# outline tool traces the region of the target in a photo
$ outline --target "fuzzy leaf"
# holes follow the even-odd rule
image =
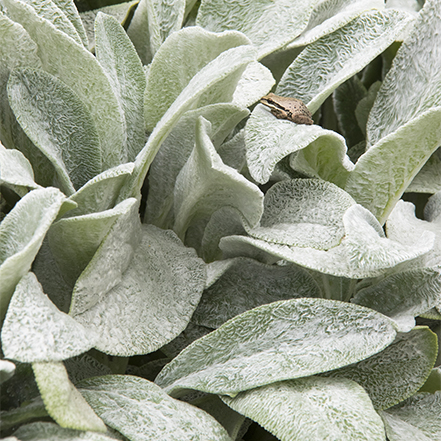
[[[297,179],[283,181],[275,184],[267,191],[264,201],[264,210],[258,226],[247,230],[250,236],[270,242],[301,247],[310,247],[318,249],[328,249],[338,245],[345,234],[343,222],[343,215],[349,207],[356,203],[347,193],[336,186],[325,181],[314,179]]]
[[[437,305],[441,302],[441,271],[439,267],[432,268],[422,268],[405,271],[393,274],[368,287],[361,289],[352,300],[354,303],[366,306],[392,318],[398,325],[400,332],[407,332],[415,326],[415,320],[414,318],[427,311]]]
[[[126,156],[129,161],[133,161],[145,143],[144,122],[143,114],[144,108],[144,93],[146,86],[145,74],[140,60],[130,40],[122,27],[114,17],[99,12],[95,20],[96,55],[97,59],[107,76],[121,108],[123,116]]]
[[[222,53],[232,48],[250,44],[249,40],[241,33],[232,31],[219,34],[212,33],[198,27],[189,27],[171,35],[157,53],[153,60],[149,71],[147,87],[145,91],[145,118],[147,130],[152,131],[164,114],[194,77],[199,72]],[[195,107],[201,107],[208,104],[231,101],[240,74],[235,82],[231,76],[223,86],[217,89],[217,94],[213,93],[208,96],[202,96]],[[190,58],[193,63],[187,63]]]
[[[221,32],[227,30],[238,30],[246,35],[258,49],[258,60],[281,48],[301,34],[306,27],[316,1],[306,0],[298,0],[294,9],[291,0],[277,0],[270,2],[261,0],[250,2],[242,0],[231,2],[225,2],[221,0],[203,0],[198,12],[196,24],[208,30],[215,32]]]
[[[216,330],[196,341],[186,348],[163,369],[155,381],[171,394],[178,394],[184,389],[195,389],[211,393],[226,394],[234,396],[239,392],[283,380],[307,376],[349,364],[368,357],[390,344],[396,334],[391,320],[369,309],[345,303],[320,299],[303,298],[276,302],[253,309],[233,318]]]
[[[420,389],[429,375],[436,360],[438,349],[436,336],[428,327],[416,327],[409,332],[398,334],[394,342],[380,352],[358,363],[324,374],[325,376],[335,378],[347,378],[357,382],[366,390],[376,410],[386,409],[409,397]]]
[[[20,200],[13,209],[3,220],[0,225],[0,313],[0,321],[2,321],[7,310],[8,304],[16,285],[24,275],[28,272],[35,257],[51,224],[55,219],[62,205],[66,198],[58,189],[52,188],[33,190]]]
[[[441,435],[441,423],[438,417],[441,413],[441,390],[434,393],[420,393],[413,396],[407,400],[390,409],[381,413],[381,415],[384,421],[388,438],[392,441],[436,441],[440,439]]]
[[[320,377],[308,377],[299,379],[281,382],[243,392],[233,398],[227,397],[222,397],[223,401],[235,410],[257,422],[282,441],[314,441],[318,440],[365,441],[385,441],[384,427],[380,417],[375,411],[366,392],[356,382],[346,379],[332,379]]]
[[[263,210],[263,195],[257,186],[246,179],[235,170],[223,164],[210,139],[211,124],[201,117],[198,121],[196,127],[196,141],[194,149],[187,162],[180,172],[176,181],[174,197],[175,221],[174,229],[180,237],[184,237],[185,233],[191,222],[200,218],[209,217],[218,209],[224,206],[230,206],[236,208],[241,214],[245,223],[250,227],[255,226],[259,220]]]
[[[264,304],[268,304],[280,300],[304,297],[320,297],[321,293],[319,288],[312,278],[306,271],[293,265],[281,266],[266,265],[262,263],[245,258],[238,258],[216,282],[205,291],[197,308],[191,319],[196,324],[212,328],[217,328],[232,317]]]
[[[123,128],[121,111],[109,81],[95,57],[83,46],[78,44],[64,33],[55,28],[49,21],[37,15],[33,8],[21,0],[3,0],[9,16],[15,21],[23,26],[38,46],[38,54],[41,60],[43,69],[50,74],[54,75],[72,89],[86,106],[91,114],[99,136],[102,155],[102,170],[127,162],[123,149]]]
[[[10,76],[8,84],[8,95],[10,104],[18,121],[26,134],[51,162],[58,174],[63,191],[69,195],[81,187],[90,179],[102,171],[102,155],[97,130],[89,111],[72,90],[57,78],[41,70],[22,69],[14,71]]]
[[[179,335],[186,327],[200,299],[205,283],[205,266],[192,249],[185,248],[173,232],[161,230],[153,226],[144,225],[140,231],[135,227],[135,234],[136,245],[132,251],[133,257],[119,256],[122,261],[108,262],[109,249],[125,245],[121,241],[122,230],[131,228],[128,220],[121,219],[115,226],[77,283],[74,300],[75,300],[74,318],[88,328],[100,336],[95,347],[105,353],[121,356],[150,353],[158,349]],[[127,270],[121,274],[119,283],[109,290],[108,281],[102,280],[104,273],[111,271],[115,272],[123,268],[123,263]],[[95,289],[91,289],[87,279],[97,279]]]
[[[145,441],[156,438],[166,441],[231,441],[225,429],[213,418],[205,412],[187,403],[176,400],[170,397],[155,384],[138,377],[113,375],[86,380],[80,383],[81,392],[88,402],[110,427],[116,429],[131,440]]]
[[[327,274],[340,277],[355,278],[377,277],[385,273],[387,269],[392,268],[400,263],[417,259],[424,261],[425,255],[432,249],[435,237],[433,233],[423,230],[415,230],[408,233],[405,240],[399,236],[390,239],[386,238],[380,225],[369,211],[357,204],[350,207],[343,216],[343,222],[345,229],[345,236],[339,245],[328,250],[320,250],[313,248],[291,247],[244,236],[233,236],[221,238],[220,247],[224,252],[225,257],[248,256],[271,263],[278,260],[283,259],[307,268]]]
[[[80,38],[82,43],[85,48],[89,48],[89,44],[86,32],[84,26],[77,9],[76,5],[73,0],[53,0],[54,2],[61,10],[74,27],[77,33]]]
[[[5,357],[25,363],[59,361],[84,353],[93,347],[97,337],[72,318],[58,309],[43,292],[42,287],[33,273],[28,273],[19,283],[11,300],[1,333],[2,349]]]
[[[262,184],[268,182],[278,162],[292,153],[298,153],[293,160],[294,167],[300,171],[311,176],[318,177],[339,184],[344,183],[350,170],[352,170],[353,165],[346,155],[347,148],[344,138],[335,132],[326,130],[316,124],[311,126],[296,124],[290,121],[278,119],[274,116],[262,105],[258,105],[253,111],[246,127],[245,137],[247,152],[247,162],[251,176],[258,182]],[[298,156],[305,150],[304,156]]]
[[[306,47],[288,68],[282,77],[276,89],[276,94],[283,96],[291,96],[302,100],[307,106],[311,113],[315,113],[328,96],[342,83],[361,70],[388,47],[411,21],[411,16],[401,11],[394,10],[374,11],[365,12],[332,33],[323,37]]]
[[[48,413],[60,426],[67,428],[79,430],[88,430],[101,432],[105,432],[106,428],[103,422],[94,412],[82,396],[69,380],[66,370],[62,362],[56,363],[33,363],[32,366],[38,387]]]

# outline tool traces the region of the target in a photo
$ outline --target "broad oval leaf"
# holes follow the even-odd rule
[[[97,416],[80,393],[70,381],[68,377],[67,372],[62,362],[56,362],[52,363],[33,363],[32,366],[37,384],[48,414],[62,427],[79,430],[105,432],[106,427],[102,420]]]
[[[196,142],[192,153],[184,166],[181,170],[176,180],[174,196],[175,224],[173,229],[183,239],[191,222],[198,219],[211,216],[215,211],[225,206],[230,206],[237,209],[241,214],[245,223],[250,227],[256,226],[260,218],[263,210],[263,194],[257,186],[249,181],[235,170],[225,165],[217,153],[210,139],[211,124],[201,116],[196,125]]]
[[[310,247],[318,249],[328,249],[338,245],[345,234],[343,219],[344,214],[349,207],[355,204],[354,200],[345,192],[338,187],[325,181],[314,179],[296,179],[283,181],[272,186],[265,195],[264,202],[264,210],[258,226],[251,229],[247,229],[250,236],[267,241],[291,246]]]
[[[2,349],[5,357],[25,363],[59,361],[84,353],[93,347],[96,340],[96,336],[71,317],[59,310],[44,293],[40,284],[33,273],[28,273],[18,284],[10,303],[1,332]]]
[[[292,166],[307,175],[321,178],[340,185],[344,184],[349,173],[354,167],[346,155],[347,148],[344,138],[336,132],[324,129],[316,124],[311,126],[296,124],[290,121],[278,119],[274,116],[262,105],[257,105],[253,111],[247,123],[245,133],[247,163],[251,176],[258,182],[262,184],[268,182],[278,163],[287,156],[293,153],[298,153],[293,161]],[[305,153],[302,158],[298,157],[305,149]]]
[[[94,122],[88,109],[70,88],[55,77],[41,70],[22,69],[13,71],[8,82],[8,95],[10,104],[19,123],[29,138],[45,155],[51,162],[57,171],[63,191],[69,195],[80,188],[93,177],[101,172],[102,166],[102,155],[97,131]]]
[[[244,45],[249,45],[250,41],[243,34],[233,31],[219,34],[207,31],[198,27],[188,27],[171,35],[158,51],[153,60],[149,70],[147,87],[145,91],[145,118],[147,130],[151,132],[164,114],[197,73],[222,53],[232,48]],[[214,103],[218,101],[222,102],[231,101],[237,83],[230,79],[219,95],[224,99],[215,100],[215,96],[202,105]],[[193,63],[187,63],[190,58]]]
[[[15,21],[23,26],[38,46],[38,53],[44,70],[53,75],[72,88],[88,109],[92,117],[99,136],[102,153],[102,169],[104,170],[126,161],[123,149],[123,128],[121,111],[108,79],[95,57],[83,46],[78,44],[63,32],[59,31],[48,21],[38,15],[32,7],[20,0],[4,0],[9,16]]]
[[[320,106],[336,87],[361,70],[388,47],[411,21],[411,16],[401,11],[394,10],[374,11],[365,12],[332,33],[324,36],[315,42],[307,46],[288,68],[282,77],[276,89],[278,95],[295,97],[302,100],[307,106],[311,113],[315,113]]]
[[[392,342],[396,334],[392,321],[384,316],[369,309],[341,302],[319,299],[304,298],[276,302],[253,309],[233,318],[216,330],[196,341],[186,348],[163,369],[155,381],[170,394],[179,394],[182,390],[191,389],[234,396],[239,392],[283,380],[303,377],[339,367],[361,360],[380,351]]]
[[[58,189],[52,188],[33,190],[20,200],[13,209],[3,220],[0,225],[0,321],[2,321],[7,309],[9,301],[19,280],[28,272],[50,226],[57,216],[62,205],[66,198]]]
[[[360,441],[385,441],[384,427],[380,416],[376,413],[368,396],[362,387],[355,382],[347,379],[332,379],[320,377],[307,377],[299,379],[281,382],[243,392],[233,398],[225,396],[221,399],[232,408],[258,423],[282,441],[315,441],[319,440]]]
[[[264,0],[255,0],[251,2],[240,0],[232,2],[225,2],[221,0],[203,0],[198,12],[196,24],[210,31],[218,32],[229,30],[238,30],[244,33],[258,48],[258,58],[260,59],[281,48],[298,36],[306,27],[316,1],[306,0],[298,0],[294,8],[291,0],[277,0],[269,2]]]
[[[104,353],[121,356],[127,356],[150,353],[158,349],[178,336],[186,327],[200,299],[205,283],[205,265],[192,248],[185,248],[173,232],[165,231],[150,225],[143,225],[141,230],[136,232],[135,239],[137,243],[133,251],[133,258],[120,257],[128,267],[120,276],[121,281],[111,289],[106,290],[108,282],[104,281],[93,291],[87,285],[88,279],[100,279],[104,271],[110,271],[114,265],[119,271],[122,264],[118,261],[108,267],[108,250],[123,245],[116,240],[122,233],[118,234],[123,228],[130,228],[126,220],[111,230],[115,238],[108,244],[106,240],[86,270],[87,275],[83,283],[83,288],[88,296],[81,299],[78,291],[74,293],[77,303],[74,313],[74,318],[90,330],[99,334],[95,347]]]
[[[103,419],[107,425],[117,430],[129,439],[134,440],[146,440],[158,438],[165,441],[232,441],[226,431],[215,419],[205,412],[187,403],[173,399],[155,384],[141,378],[127,375],[112,375],[85,380],[79,384],[81,392],[92,407]]]
[[[123,28],[114,17],[99,12],[95,21],[96,55],[97,59],[107,76],[121,108],[123,117],[126,158],[124,162],[133,161],[145,143],[144,122],[143,114],[144,110],[144,93],[146,86],[145,74],[140,60],[131,42]]]
[[[327,373],[322,375],[334,378],[347,378],[357,382],[366,390],[376,410],[386,409],[404,400],[419,390],[429,375],[436,360],[438,348],[436,335],[428,327],[416,327],[407,333],[399,333],[394,341],[382,351],[370,357],[355,364]]]

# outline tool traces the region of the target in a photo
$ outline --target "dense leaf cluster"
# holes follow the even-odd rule
[[[13,440],[202,440],[206,441],[261,440],[435,441],[441,438],[441,375],[438,337],[441,325],[441,2],[358,0],[201,0],[141,0],[79,13],[72,0],[0,0],[0,309],[2,358],[0,362],[2,434]],[[301,99],[314,116],[313,126],[277,118],[258,100],[272,90],[279,96]]]

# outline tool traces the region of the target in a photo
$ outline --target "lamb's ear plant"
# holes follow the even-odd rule
[[[295,1],[151,0],[112,5],[101,2],[98,9],[79,13],[73,0],[0,0],[0,205],[1,435],[24,441],[49,440],[258,440],[438,441],[441,437],[441,394],[439,345],[441,306],[441,4],[440,0],[417,1],[307,0]],[[286,101],[276,97],[301,99],[312,114],[314,125],[297,124]],[[275,92],[274,104],[259,99]]]

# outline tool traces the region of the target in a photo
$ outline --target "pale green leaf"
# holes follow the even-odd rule
[[[315,113],[334,89],[363,68],[377,56],[381,54],[397,37],[404,27],[410,23],[411,17],[406,13],[394,10],[377,11],[373,10],[363,13],[341,28],[307,46],[288,68],[282,77],[276,89],[278,95],[295,97],[302,100],[307,106],[311,113]]]
[[[140,60],[130,40],[122,27],[114,17],[98,12],[95,23],[96,47],[96,56],[108,78],[122,111],[123,116],[126,158],[132,162],[145,143],[144,122],[143,114],[144,110],[144,93],[146,86],[145,74]]]
[[[233,128],[244,118],[249,114],[248,110],[229,103],[217,103],[186,112],[179,121],[162,144],[150,168],[148,177],[149,183],[149,192],[147,201],[145,218],[147,222],[163,228],[172,228],[174,220],[173,205],[173,195],[176,178],[188,159],[194,147],[196,131],[196,123],[200,115],[212,123],[211,139],[216,148]]]
[[[101,432],[105,432],[106,428],[103,422],[94,412],[82,396],[69,380],[66,370],[62,362],[55,363],[33,363],[32,366],[35,376],[37,384],[48,414],[62,427],[79,430],[88,430]]]
[[[89,44],[86,32],[79,14],[76,5],[73,0],[52,0],[61,10],[74,27],[79,36],[84,47],[88,48]]]
[[[384,9],[384,0],[325,0],[317,3],[311,15],[308,25],[301,35],[286,47],[289,49],[305,46],[317,40],[325,35],[329,34],[342,27],[351,21],[365,11],[372,9]]]
[[[185,9],[185,0],[174,0],[166,2],[158,0],[141,0],[137,7],[129,28],[128,34],[135,46],[144,65],[149,64],[152,58],[169,35],[174,32],[179,31],[182,25]]]
[[[163,142],[181,117],[186,111],[195,106],[209,104],[209,102],[200,101],[201,96],[205,94],[209,95],[213,92],[223,94],[224,82],[233,83],[237,81],[247,65],[255,60],[255,49],[250,45],[243,45],[225,51],[204,67],[194,76],[166,112],[151,134],[146,145],[137,156],[134,172],[130,184],[126,186],[126,190],[119,198],[123,199],[132,194],[136,196],[141,188],[150,165]]]
[[[393,322],[384,316],[366,308],[341,302],[319,299],[303,298],[276,302],[253,309],[233,318],[216,330],[196,341],[186,348],[163,369],[155,381],[171,394],[178,394],[186,389],[194,389],[212,393],[235,395],[239,392],[283,380],[307,376],[346,365],[363,359],[380,351],[392,342],[395,335]]]
[[[14,432],[14,436],[17,436],[20,441],[113,441],[116,439],[123,439],[121,438],[116,438],[110,435],[89,431],[82,431],[71,429],[67,429],[53,423],[47,422],[35,422],[20,427],[19,429]]]
[[[348,379],[334,379],[319,377],[308,377],[299,379],[281,382],[243,392],[233,398],[227,397],[222,397],[223,401],[235,410],[257,422],[282,441],[315,441],[319,440],[360,441],[385,441],[384,428],[380,416],[376,413],[366,392],[356,383]]]
[[[75,356],[87,351],[93,347],[96,340],[96,336],[71,317],[59,310],[44,293],[41,286],[33,273],[28,273],[19,283],[10,302],[1,333],[2,349],[5,357],[25,363],[59,361]]]
[[[191,223],[199,218],[211,216],[215,211],[224,206],[230,206],[236,208],[241,214],[245,223],[250,227],[255,226],[259,220],[263,210],[263,194],[257,186],[246,179],[235,170],[225,165],[215,150],[210,138],[211,124],[200,116],[196,126],[196,142],[192,153],[176,179],[174,198],[175,222],[174,229],[179,236],[183,238],[187,229]]]
[[[102,171],[102,155],[98,133],[90,113],[86,107],[71,89],[55,77],[41,70],[22,69],[14,71],[10,76],[8,83],[8,95],[10,104],[19,123],[27,135],[38,148],[44,153],[54,166],[58,174],[63,191],[69,195],[82,186],[90,179]]]
[[[436,441],[440,439],[441,435],[441,420],[438,415],[441,415],[441,390],[434,393],[420,393],[413,396],[407,400],[390,409],[381,413],[381,415],[384,421],[388,438],[392,441]]]
[[[251,177],[261,184],[268,182],[278,162],[292,153],[297,153],[293,159],[292,166],[304,173],[314,177],[319,177],[337,184],[344,183],[349,172],[354,166],[346,155],[347,148],[344,138],[340,135],[333,131],[324,129],[317,125],[296,124],[287,120],[278,119],[274,116],[262,105],[257,105],[246,125],[245,137],[247,153],[247,162]],[[299,156],[304,149],[304,156]]]
[[[62,205],[66,198],[58,189],[52,188],[33,190],[21,199],[2,221],[0,225],[0,313],[0,321],[2,321],[6,312],[9,301],[19,280],[28,272],[50,226],[55,219]]]
[[[15,371],[15,367],[14,363],[11,362],[6,360],[1,359],[0,362],[0,384],[6,381],[13,376]]]
[[[377,81],[371,85],[367,91],[367,95],[358,102],[355,111],[355,115],[357,123],[361,130],[365,138],[366,135],[366,129],[368,117],[376,98],[378,91],[382,83],[379,81]]]
[[[232,48],[244,45],[249,45],[250,41],[241,33],[232,31],[219,34],[210,32],[198,27],[189,27],[175,33],[163,44],[153,60],[149,72],[147,86],[145,93],[145,118],[147,130],[151,132],[168,109],[195,76],[199,72],[222,53]],[[207,96],[208,101],[201,103],[205,96],[199,97],[199,102],[192,105],[197,107],[218,102],[224,102],[231,101],[237,83],[230,78],[219,93],[219,97],[214,96]],[[187,61],[191,59],[191,64]]]
[[[441,42],[441,20],[438,0],[428,0],[416,19],[411,33],[402,44],[395,57],[392,66],[382,84],[369,117],[367,128],[367,134],[368,148],[376,144],[381,140],[426,113],[431,109],[441,106],[441,80],[440,59],[438,52]],[[423,144],[420,134],[416,139],[421,140],[412,144],[412,149]],[[431,123],[439,125],[439,117]],[[428,129],[422,128],[421,134]],[[406,157],[412,151],[408,150]],[[392,162],[396,168],[396,163]]]
[[[395,341],[382,351],[364,360],[357,363],[323,375],[335,378],[347,378],[357,382],[366,390],[376,410],[386,409],[404,400],[419,390],[429,375],[436,359],[438,349],[436,335],[428,327],[417,327],[407,333],[399,333]]]
[[[289,261],[313,270],[338,277],[357,278],[375,277],[384,274],[386,270],[404,262],[411,261],[418,258],[423,260],[425,254],[429,252],[433,246],[434,237],[433,233],[423,230],[413,230],[403,239],[399,236],[392,239],[386,238],[380,225],[369,211],[357,204],[350,207],[343,216],[343,222],[345,229],[345,236],[339,245],[328,250],[320,250],[313,248],[291,247],[244,236],[233,236],[221,238],[220,247],[224,252],[226,257],[247,256],[270,263],[282,259]]]
[[[432,194],[441,191],[441,153],[438,148],[427,161],[408,186],[405,192],[424,193]]]
[[[100,212],[94,212],[90,214],[82,215],[61,219],[53,224],[48,234],[50,249],[61,272],[68,285],[72,288],[80,275],[87,266],[93,257],[101,243],[117,220],[129,211],[137,211],[137,203],[135,199],[129,199],[122,202],[113,208]],[[120,252],[124,252],[124,248],[121,249],[121,245],[124,241],[122,235],[120,245],[117,249]],[[109,255],[109,264],[113,260],[110,256],[119,253],[115,251]],[[76,301],[74,296],[73,305]],[[115,269],[115,276],[116,278],[116,266]]]
[[[429,252],[423,257],[418,266],[423,267],[432,267],[441,265],[441,217],[439,217],[440,209],[440,199],[441,193],[432,196],[433,203],[432,207],[433,211],[430,217],[428,209],[428,221],[418,219],[415,214],[415,207],[412,203],[401,200],[400,199],[388,219],[386,225],[386,229],[388,237],[394,240],[399,240],[403,242],[410,242],[415,235],[420,234],[435,234],[435,240]]]
[[[438,147],[441,141],[441,107],[435,107],[412,119],[407,123],[398,127],[396,131],[383,137],[360,157],[354,169],[350,174],[344,189],[359,203],[370,210],[382,224],[384,223],[406,189],[423,166]]]
[[[264,95],[268,94],[275,83],[273,76],[270,70],[260,63],[258,62],[253,62],[247,66],[238,83],[233,95],[233,103],[243,107],[248,107],[257,102]]]
[[[264,210],[258,226],[251,229],[247,229],[250,236],[270,242],[292,246],[305,247],[310,247],[318,249],[328,249],[339,245],[345,234],[345,229],[343,223],[343,215],[349,207],[355,204],[354,200],[345,192],[338,187],[325,181],[314,179],[295,179],[282,181],[272,186],[265,195],[264,202]]]
[[[192,321],[196,324],[212,328],[217,328],[232,317],[264,304],[268,304],[280,300],[304,297],[321,297],[320,289],[310,275],[303,269],[292,265],[280,266],[268,265],[246,258],[237,258],[215,283],[205,290],[198,307],[192,317]]]
[[[138,377],[113,375],[83,381],[80,385],[82,394],[93,408],[103,419],[107,425],[117,430],[127,437],[132,440],[145,441],[153,439],[160,439],[164,441],[232,441],[225,429],[212,417],[205,412],[190,404],[173,399],[153,383]]]
[[[441,302],[441,272],[440,267],[435,267],[431,268],[426,268],[412,269],[391,275],[368,287],[361,289],[356,295],[352,301],[357,304],[369,307],[390,317],[398,324],[400,332],[407,332],[415,326],[415,321],[414,317],[416,317],[432,308]]]
[[[38,53],[44,70],[56,77],[73,89],[80,99],[86,106],[91,114],[99,136],[102,153],[103,170],[127,161],[123,149],[123,128],[121,111],[109,81],[95,57],[83,46],[76,43],[64,33],[58,30],[48,21],[38,16],[33,8],[20,0],[3,0],[9,16],[15,21],[23,26],[38,46]]]
[[[21,198],[31,190],[41,187],[35,183],[33,170],[31,165],[24,155],[19,150],[7,149],[0,143],[0,184],[10,188],[15,191]]]
[[[305,30],[314,7],[317,1],[305,0],[297,0],[294,8],[291,0],[277,0],[269,2],[264,0],[256,0],[252,2],[241,0],[230,2],[219,0],[203,0],[199,8],[196,24],[210,31],[217,32],[228,30],[238,30],[246,35],[258,49],[258,59],[261,59],[291,42]]]
[[[150,353],[158,349],[179,335],[186,327],[200,299],[205,283],[205,265],[192,248],[185,248],[173,232],[161,230],[153,226],[144,225],[141,231],[136,230],[133,258],[120,256],[123,261],[108,262],[109,249],[125,246],[122,242],[118,243],[117,238],[122,235],[121,230],[132,228],[123,220],[112,229],[113,241],[106,240],[90,264],[77,283],[74,295],[77,306],[81,302],[82,310],[76,306],[74,318],[90,330],[99,334],[99,339],[95,346],[99,350],[112,355],[125,356]],[[100,280],[107,271],[117,271],[124,265],[129,267],[120,277],[121,281],[111,289],[106,291],[108,281]],[[84,304],[85,299],[79,299],[80,289],[89,293],[88,304]],[[98,279],[94,290],[89,289],[88,279]]]

